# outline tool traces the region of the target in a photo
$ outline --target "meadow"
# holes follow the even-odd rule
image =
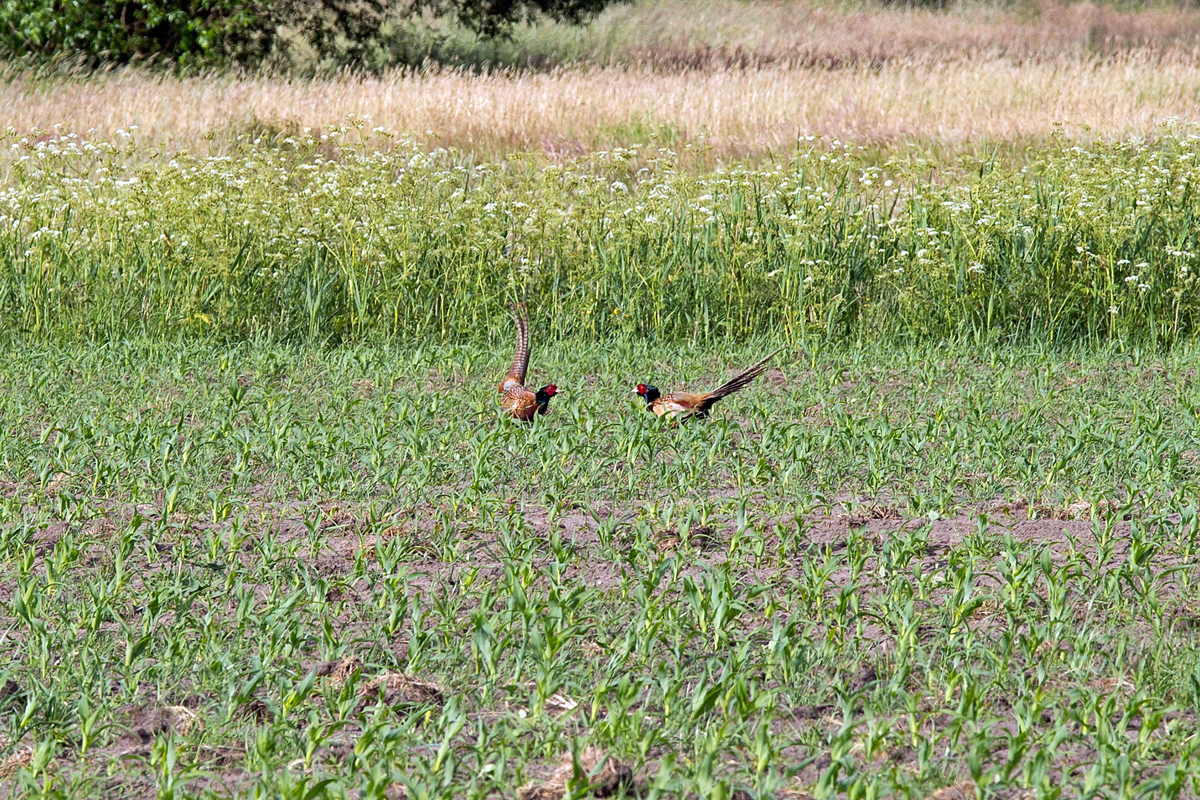
[[[877,5],[667,0],[615,6],[588,28],[521,27],[508,42],[479,42],[452,25],[409,39],[438,62],[379,73],[178,75],[134,68],[86,75],[18,63],[0,70],[0,499],[0,755],[0,796],[62,798],[878,798],[1200,797],[1200,682],[1197,220],[1200,13],[1190,8],[956,4],[942,10]],[[500,417],[495,387],[512,359],[511,302],[527,301],[535,330],[530,385],[558,385],[548,416],[523,426]],[[634,384],[708,390],[779,346],[772,368],[702,424],[670,425],[648,414]]]
[[[242,136],[299,135],[344,126],[350,116],[411,137],[427,149],[450,147],[492,161],[531,151],[565,161],[598,151],[659,141],[675,148],[703,141],[708,169],[735,159],[766,160],[790,153],[805,135],[819,135],[891,152],[906,152],[912,142],[951,161],[960,152],[976,155],[998,147],[1018,158],[1029,145],[1042,146],[1062,134],[1075,145],[1107,140],[1152,139],[1165,120],[1197,118],[1200,69],[1193,61],[1175,61],[1142,51],[1110,58],[1072,58],[1059,61],[922,57],[914,62],[863,62],[838,69],[773,65],[684,70],[638,65],[564,67],[548,71],[495,70],[481,76],[471,70],[443,66],[391,71],[382,75],[345,74],[312,79],[263,76],[223,76],[179,79],[127,70],[79,81],[0,80],[0,107],[16,131],[59,129],[83,135],[92,129],[111,141],[134,120],[149,150],[228,156]]]
[[[1198,313],[1195,187],[1200,181],[1196,136],[1185,129],[1162,128],[1155,142],[1050,147],[1020,169],[996,159],[943,163],[916,156],[881,161],[878,152],[841,142],[807,141],[773,164],[700,171],[689,163],[698,147],[627,146],[562,163],[531,154],[489,163],[454,150],[428,150],[359,121],[322,134],[246,141],[230,156],[142,155],[135,142],[9,134],[12,161],[0,202],[0,319],[7,334],[54,340],[205,336],[334,344],[383,336],[415,342],[486,341],[508,329],[507,303],[529,300],[543,336],[592,340],[627,334],[668,341],[744,340],[752,336],[839,341],[857,338],[1084,341],[1167,347],[1190,337]]]
[[[951,3],[945,11],[844,1],[828,3],[721,0],[648,0],[611,7],[589,28],[542,24],[517,28],[511,40],[481,41],[456,26],[400,28],[389,48],[422,64],[370,73],[322,70],[179,75],[121,68],[88,74],[16,63],[0,66],[0,121],[23,134],[35,128],[113,140],[135,123],[140,141],[152,152],[228,155],[242,135],[300,134],[345,125],[348,115],[408,136],[427,149],[452,148],[492,162],[514,153],[538,152],[560,160],[658,139],[673,147],[704,141],[706,170],[731,160],[768,161],[791,153],[799,136],[817,135],[893,152],[917,145],[947,157],[1001,149],[1015,158],[1062,135],[1073,144],[1153,138],[1166,118],[1197,119],[1200,76],[1200,11],[1186,6],[1128,8],[1047,2]]]

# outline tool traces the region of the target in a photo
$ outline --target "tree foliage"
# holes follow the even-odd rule
[[[483,36],[503,36],[515,23],[533,21],[540,15],[560,22],[579,23],[585,22],[610,4],[614,0],[416,0],[411,8],[415,11],[429,10],[438,16],[454,16],[467,27]]]
[[[118,63],[157,58],[188,65],[233,59],[243,61],[260,57],[270,45],[261,7],[246,0],[8,0],[0,5],[0,52],[7,56],[28,55],[37,57],[78,56],[91,63],[109,62]]]
[[[6,0],[0,4],[0,56],[45,58],[76,57],[93,66],[162,60],[185,68],[234,64],[252,65],[302,40],[320,60],[343,64],[365,64],[368,49],[380,39],[387,20],[431,14],[454,17],[477,34],[489,37],[504,36],[514,24],[543,17],[573,23],[584,22],[614,0],[359,0]]]

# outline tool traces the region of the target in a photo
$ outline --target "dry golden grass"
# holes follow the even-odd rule
[[[1033,6],[1020,13],[982,9],[939,14],[919,10],[820,8],[803,3],[668,0],[619,8],[583,32],[550,26],[524,45],[575,52],[582,64],[543,71],[502,70],[480,75],[456,69],[398,70],[379,76],[344,75],[321,79],[215,76],[182,79],[136,71],[123,71],[83,78],[29,78],[12,72],[0,85],[0,117],[19,131],[62,125],[63,130],[109,137],[136,124],[141,142],[202,153],[223,150],[241,133],[298,131],[342,124],[351,116],[436,146],[454,146],[486,158],[513,151],[538,150],[558,156],[649,140],[707,142],[714,160],[789,150],[799,135],[819,135],[864,143],[949,145],[1038,141],[1059,128],[1072,138],[1129,138],[1150,135],[1165,119],[1200,120],[1200,12],[1181,10],[1122,13],[1090,6]]]
[[[1180,63],[1163,65],[1129,57],[1108,62],[1014,63],[1003,60],[949,64],[858,67],[832,71],[810,68],[771,67],[668,73],[641,68],[603,68],[473,76],[454,71],[396,72],[378,78],[346,76],[323,80],[260,78],[174,79],[130,71],[38,89],[18,81],[0,85],[0,114],[19,131],[61,124],[65,130],[111,137],[117,129],[137,124],[142,141],[200,152],[227,144],[236,133],[338,125],[354,114],[386,129],[489,156],[523,149],[570,155],[617,144],[647,141],[651,133],[663,129],[671,140],[705,140],[719,159],[790,148],[798,135],[814,134],[861,142],[929,141],[949,144],[986,140],[1027,140],[1047,136],[1061,123],[1070,135],[1124,138],[1148,135],[1167,117],[1200,120],[1200,66]]]
[[[1200,10],[1179,8],[1124,12],[1085,3],[1028,2],[1003,8],[969,5],[943,12],[901,7],[840,5],[778,0],[756,0],[750,4],[733,0],[660,0],[618,7],[606,13],[586,32],[574,34],[574,58],[595,63],[648,63],[662,66],[753,65],[784,63],[794,66],[836,67],[862,63],[877,64],[899,60],[941,61],[998,56],[1020,61],[1119,55],[1138,49],[1166,58],[1194,57],[1200,48]],[[525,51],[553,53],[542,43],[546,40],[570,40],[571,32],[560,25],[537,32],[535,28],[518,37],[517,46]],[[560,41],[561,50],[573,49]]]

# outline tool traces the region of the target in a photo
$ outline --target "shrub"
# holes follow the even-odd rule
[[[76,57],[91,65],[160,60],[185,68],[237,63],[254,65],[273,52],[286,51],[300,41],[321,62],[343,65],[368,65],[368,53],[380,43],[386,20],[427,14],[452,15],[477,34],[490,37],[505,36],[513,24],[543,16],[559,21],[582,22],[615,0],[419,0],[406,4],[392,4],[385,0],[8,0],[0,6],[0,56],[45,58]]]
[[[161,59],[187,66],[216,63],[232,59],[244,61],[261,57],[271,44],[271,31],[262,7],[251,0],[89,0],[65,3],[60,0],[10,0],[0,6],[0,54],[7,56],[59,57],[73,55],[92,65]]]

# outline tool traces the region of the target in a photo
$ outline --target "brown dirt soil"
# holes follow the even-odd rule
[[[979,532],[979,513],[987,515],[987,533],[999,540],[1006,535],[1037,553],[1046,548],[1055,564],[1064,562],[1072,550],[1098,552],[1097,531],[1109,527],[1115,546],[1107,555],[1109,565],[1127,558],[1130,521],[1121,518],[1117,504],[1095,503],[1096,519],[1091,519],[1092,504],[1046,509],[1017,502],[995,503],[976,512],[948,519],[904,518],[896,508],[884,504],[856,507],[853,513],[812,514],[801,519],[758,521],[758,530],[770,530],[774,524],[801,530],[785,566],[744,570],[746,578],[761,582],[802,575],[805,562],[821,553],[842,551],[857,537],[880,546],[895,535],[925,529],[924,550],[913,559],[927,572],[945,566],[949,552]],[[436,531],[432,513],[405,512],[403,522],[390,521],[374,530],[362,511],[346,503],[330,503],[321,528],[327,539],[320,552],[308,554],[310,566],[332,582],[331,595],[347,609],[337,621],[351,629],[357,623],[349,610],[368,599],[371,587],[346,579],[363,550],[373,559],[376,543],[401,536],[410,541],[410,560],[401,560],[418,592],[457,581],[464,566],[437,561],[433,536],[457,535],[472,543],[469,566],[479,580],[502,576],[505,565],[495,537],[466,523],[461,531]],[[430,680],[398,671],[362,676],[363,660],[352,654],[340,659],[310,665],[317,677],[342,684],[359,672],[361,707],[380,702],[404,714],[404,706],[441,705],[447,690]],[[125,732],[99,755],[120,759],[148,759],[155,737],[170,730],[184,736],[204,721],[193,709],[205,698],[170,698],[126,709]],[[533,536],[547,542],[552,532],[583,554],[600,551],[599,520],[616,517],[618,539],[626,544],[635,512],[617,508],[575,509],[553,517],[545,508],[523,508],[524,524]],[[689,559],[683,574],[696,574],[706,566],[724,563],[737,528],[735,519],[718,518],[684,532],[674,529],[659,531],[653,544],[663,552],[679,552]],[[527,774],[538,779],[521,788],[520,797],[530,800],[561,797],[574,773],[569,753],[556,765],[528,765]],[[301,504],[276,503],[259,506],[259,531],[270,531],[286,543],[308,536]],[[581,558],[567,572],[568,577],[601,589],[619,586],[622,576],[611,558]],[[248,778],[235,766],[243,755],[228,748],[206,746],[202,756],[214,779],[225,786],[241,785]],[[794,707],[779,723],[792,731],[814,726],[835,728],[841,724],[834,705],[807,705]],[[850,693],[868,692],[888,678],[868,656],[858,667],[829,677]],[[594,796],[604,796],[636,781],[628,766],[611,759],[592,778]],[[58,522],[31,534],[41,562],[68,529]],[[1200,626],[1200,609],[1174,596],[1170,583],[1159,594],[1164,601],[1179,600],[1178,624]],[[971,615],[972,625],[984,629],[1002,620],[996,601],[986,601]],[[239,713],[255,723],[270,719],[273,712],[262,700],[251,698]],[[88,529],[100,533],[125,525],[135,510],[127,507]],[[870,557],[858,579],[865,600],[878,592],[870,579],[877,561]],[[547,703],[549,713],[568,717],[577,701],[558,695]],[[603,642],[580,641],[578,647],[587,658],[604,658],[608,652]],[[831,596],[839,593],[852,577],[844,570],[832,574],[827,590]],[[586,774],[597,767],[603,754],[589,750],[579,760]],[[319,754],[326,760],[339,760],[348,743],[333,743]],[[21,694],[21,688],[10,681],[0,688],[0,704]],[[823,766],[818,759],[796,777],[802,783],[816,778]],[[195,520],[185,527],[188,536],[223,526]],[[899,749],[887,756],[894,763],[915,762],[916,754]],[[93,562],[112,558],[99,541],[88,551]],[[983,593],[999,586],[995,579],[981,573],[976,584]],[[260,558],[252,535],[240,555],[249,561]],[[955,784],[934,795],[949,800],[967,790]],[[11,603],[14,585],[0,583],[0,602]],[[884,629],[867,625],[866,638],[886,641]],[[397,641],[393,650],[399,664],[406,662],[404,641]],[[1064,762],[1087,760],[1085,753],[1062,753]],[[949,723],[935,714],[926,723],[935,727]],[[268,586],[252,587],[259,599],[267,598]],[[138,793],[130,782],[122,781],[122,791]],[[1122,692],[1119,682],[1102,690]],[[237,609],[227,600],[229,615]],[[154,510],[138,509],[146,517]]]
[[[630,788],[635,777],[630,767],[614,757],[608,755],[598,748],[590,747],[578,755],[578,770],[587,782],[590,793],[597,797],[607,797],[615,795],[623,787]],[[567,792],[569,783],[575,775],[575,758],[569,752],[562,756],[559,767],[543,782],[531,782],[518,789],[518,800],[560,800]]]

